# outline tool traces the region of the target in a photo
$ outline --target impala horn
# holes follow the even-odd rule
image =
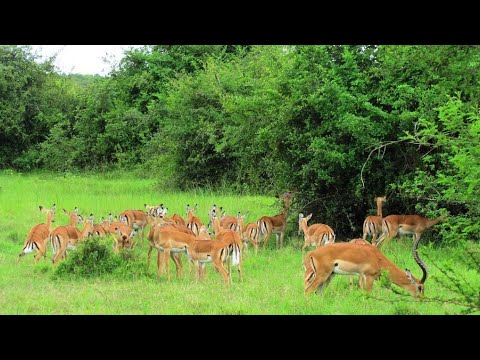
[[[426,280],[428,275],[428,271],[426,266],[420,258],[418,254],[417,250],[420,240],[420,238],[418,238],[415,242],[412,249],[412,254],[414,259],[419,266],[422,270],[423,276],[422,274],[422,278],[420,281],[421,284],[424,284]]]

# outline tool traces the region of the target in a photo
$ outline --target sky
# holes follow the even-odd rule
[[[69,74],[69,73],[92,74],[107,75],[112,67],[101,59],[107,57],[113,59],[117,62],[122,58],[123,50],[132,47],[138,47],[142,45],[32,45],[33,49],[43,56],[47,57],[52,55],[58,53],[55,64],[59,71]]]

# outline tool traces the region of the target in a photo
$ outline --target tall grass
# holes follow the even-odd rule
[[[243,260],[244,282],[240,283],[236,272],[232,271],[233,286],[227,290],[220,276],[211,267],[207,267],[207,280],[196,284],[184,257],[184,276],[178,280],[173,274],[171,282],[156,277],[156,262],[152,261],[146,273],[140,264],[146,261],[147,246],[137,248],[131,267],[123,266],[109,274],[88,278],[79,275],[66,278],[54,277],[51,262],[42,260],[34,266],[32,254],[26,256],[16,265],[16,260],[28,231],[33,225],[45,221],[44,215],[38,210],[38,204],[49,207],[54,203],[58,204],[55,226],[66,224],[69,220],[61,211],[61,207],[70,210],[77,206],[83,214],[93,213],[97,220],[111,212],[115,214],[127,209],[142,209],[144,203],[155,204],[164,203],[169,209],[169,214],[178,213],[184,216],[186,204],[199,204],[198,216],[206,223],[208,210],[212,204],[224,207],[229,214],[250,211],[247,221],[254,221],[263,215],[273,215],[278,212],[274,198],[258,196],[241,196],[210,191],[171,192],[157,187],[155,180],[120,177],[40,174],[26,175],[3,173],[0,177],[0,313],[5,314],[450,314],[459,313],[462,307],[453,304],[425,302],[395,294],[381,281],[375,283],[373,292],[368,295],[348,283],[348,277],[337,276],[322,295],[305,298],[303,291],[303,268],[300,249],[302,239],[286,237],[287,246],[281,250],[274,250],[275,240],[270,240],[270,248],[255,256],[252,248]],[[457,260],[463,256],[463,246],[447,247],[421,243],[419,252],[436,263],[449,262],[471,282],[479,284],[478,273],[459,264]],[[387,256],[401,268],[410,268],[417,276],[421,274],[410,253],[411,239],[394,240],[385,251]],[[430,279],[426,284],[426,295],[449,296],[449,292]],[[430,277],[438,275],[436,268],[429,265]],[[289,224],[291,229],[297,224]]]

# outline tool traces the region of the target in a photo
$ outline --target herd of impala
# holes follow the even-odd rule
[[[249,243],[253,245],[256,254],[262,236],[264,250],[272,234],[276,235],[276,247],[283,247],[289,208],[295,192],[286,192],[279,197],[283,202],[282,211],[273,217],[263,216],[255,223],[243,223],[248,213],[226,216],[222,209],[213,204],[208,213],[209,223],[205,226],[196,214],[198,204],[193,208],[186,206],[186,220],[178,214],[167,216],[168,209],[161,204],[157,206],[144,205],[145,210],[127,210],[119,214],[118,219],[114,219],[111,213],[107,219],[102,218],[100,224],[95,224],[92,213],[86,221],[79,213],[77,207],[72,211],[62,210],[70,219],[69,224],[52,229],[51,225],[55,220],[56,204],[49,209],[40,206],[40,211],[46,214],[46,224],[38,224],[30,230],[18,259],[28,253],[35,252],[35,263],[42,257],[46,258],[47,244],[51,244],[53,266],[67,256],[67,250],[75,249],[78,243],[89,236],[110,237],[114,240],[114,251],[118,253],[122,249],[133,249],[138,242],[133,239],[138,232],[143,247],[147,225],[149,229],[146,237],[149,243],[147,259],[149,264],[152,250],[157,249],[157,264],[160,277],[166,268],[166,277],[170,280],[169,257],[175,262],[177,277],[183,273],[181,254],[185,253],[195,269],[195,279],[204,279],[206,263],[211,262],[223,278],[228,288],[231,282],[230,267],[235,266],[242,281],[242,256]],[[322,291],[336,274],[347,275],[359,275],[359,287],[371,291],[375,279],[379,277],[382,271],[386,271],[392,282],[408,291],[414,296],[423,294],[425,281],[427,277],[427,268],[418,255],[417,248],[422,234],[430,227],[443,220],[445,216],[430,220],[418,215],[392,215],[382,218],[382,204],[387,201],[385,197],[377,197],[377,216],[368,216],[363,223],[363,238],[354,239],[346,243],[336,243],[334,230],[326,224],[307,224],[313,214],[306,216],[300,213],[298,220],[298,235],[304,233],[304,243],[302,250],[305,294]],[[378,248],[381,243],[385,244],[397,235],[414,234],[412,256],[423,272],[420,281],[407,269],[403,271],[391,262]],[[303,256],[306,247],[313,246],[317,248]],[[213,229],[215,236],[213,241],[209,229]],[[76,225],[82,223],[84,228],[80,231]],[[372,237],[372,242],[367,242],[367,237]]]

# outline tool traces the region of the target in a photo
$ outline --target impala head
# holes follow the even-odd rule
[[[387,202],[386,196],[382,196],[384,197],[376,197],[375,200],[378,204],[379,201],[380,203],[385,202]]]
[[[47,209],[44,207],[43,206],[39,206],[39,210],[43,213],[47,215],[47,219],[48,217],[52,223],[55,222],[55,216],[56,204],[53,204],[52,208],[51,209]]]
[[[302,231],[303,233],[303,223],[304,221],[306,226],[309,220],[310,220],[313,215],[312,213],[310,214],[306,217],[304,217],[303,213],[299,213],[298,226],[298,235],[299,237]]]

